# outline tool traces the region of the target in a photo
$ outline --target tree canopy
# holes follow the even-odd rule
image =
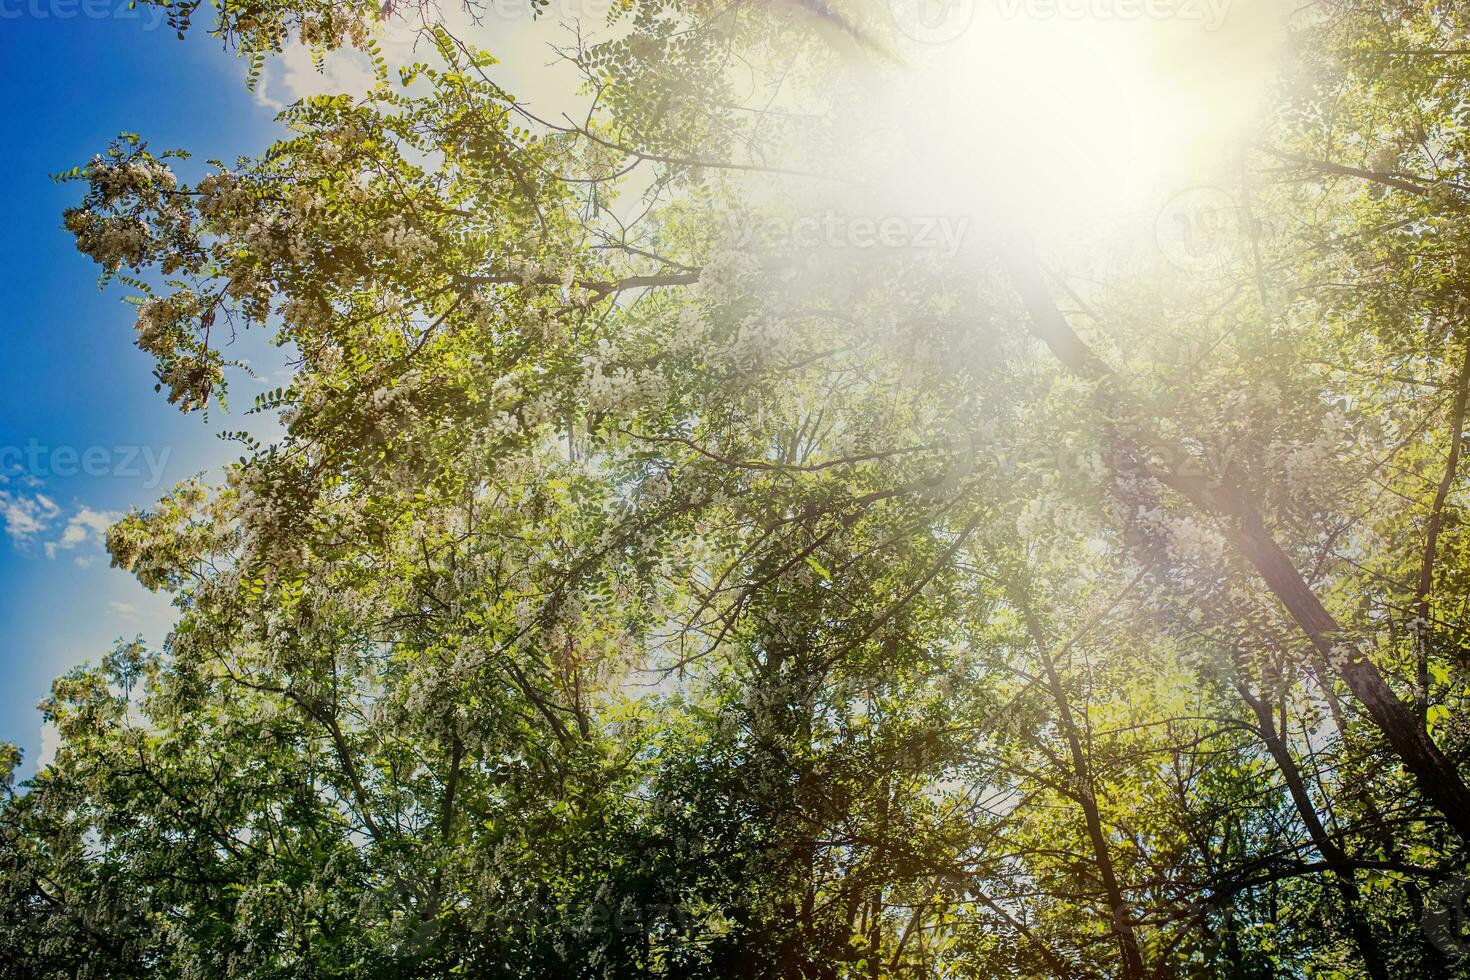
[[[282,138],[249,160],[203,163],[128,133],[71,174],[78,200],[63,220],[81,248],[137,306],[137,344],[156,360],[159,392],[184,413],[229,399],[236,334],[263,331],[290,361],[293,378],[248,409],[279,425],[237,435],[242,455],[221,483],[192,479],[107,532],[111,561],[175,600],[178,621],[161,650],[132,641],[57,680],[41,711],[61,736],[55,759],[0,799],[0,940],[18,977],[1389,977],[1469,975],[1470,562],[1462,443],[1470,381],[1470,9],[1449,1],[1326,0],[1293,26],[1289,62],[1228,186],[1207,271],[1152,258],[1120,271],[1096,260],[1106,240],[1054,242],[1001,220],[967,227],[964,249],[842,247],[821,224],[835,212],[877,215],[868,234],[934,238],[937,214],[888,229],[863,167],[896,147],[852,144],[841,122],[864,110],[864,88],[831,79],[894,71],[886,11],[860,6],[625,0],[559,52],[581,80],[585,116],[546,118],[501,86],[494,58],[418,8],[289,0],[202,6],[167,6],[180,37],[237,48],[253,81],[289,41],[360,50],[376,72],[370,92],[306,98],[281,112]],[[392,67],[376,42],[381,20],[420,22],[421,64]]]

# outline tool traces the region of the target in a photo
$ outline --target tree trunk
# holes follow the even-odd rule
[[[1429,658],[1429,624],[1438,538],[1442,525],[1445,505],[1455,478],[1462,446],[1462,435],[1466,415],[1467,397],[1470,393],[1470,346],[1468,346],[1457,377],[1450,424],[1451,441],[1444,472],[1438,485],[1427,522],[1415,602],[1415,628],[1418,692],[1417,709],[1422,723],[1426,720],[1430,685]]]
[[[1127,980],[1143,980],[1146,973],[1131,913],[1123,897],[1104,832],[1090,768],[1060,675],[1038,624],[1026,602],[1021,600],[1021,609],[1044,668],[1048,687],[1058,712],[1058,720],[1066,739],[1073,770],[1077,798],[1082,808],[1086,826],[1110,911],[1111,928],[1122,959],[1122,976]]]
[[[1370,925],[1362,914],[1361,899],[1346,854],[1327,832],[1312,802],[1300,770],[1288,749],[1272,715],[1272,707],[1265,697],[1254,697],[1243,679],[1236,682],[1237,691],[1257,717],[1262,738],[1282,774],[1295,807],[1317,850],[1324,860],[1336,866],[1331,872],[1343,901],[1350,931],[1369,976],[1376,980],[1389,980],[1389,974],[1382,958],[1382,954]]]
[[[1233,486],[1208,486],[1204,481],[1161,472],[1155,476],[1188,498],[1202,513],[1224,519],[1236,550],[1251,563],[1318,651],[1347,685],[1426,796],[1460,838],[1470,844],[1470,791],[1452,764],[1434,743],[1415,711],[1395,694],[1375,665],[1351,643],[1266,528],[1243,491]],[[1030,329],[1073,374],[1099,382],[1107,399],[1115,397],[1115,375],[1073,331],[1052,298],[1034,262],[1022,262],[1014,268],[1014,284],[1029,315]]]

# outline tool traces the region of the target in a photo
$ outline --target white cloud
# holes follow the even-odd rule
[[[558,9],[560,16],[537,16],[534,0],[485,0],[473,13],[463,4],[446,4],[434,12],[433,20],[467,43],[490,50],[499,60],[497,80],[522,97],[535,94],[537,76],[543,76],[550,42],[570,43],[572,37],[557,25],[576,20],[588,26],[604,23],[616,0],[565,0]],[[269,62],[255,88],[255,98],[261,104],[278,112],[292,102],[315,95],[343,93],[360,97],[371,91],[376,82],[371,62],[365,54],[346,47],[323,53],[319,71],[310,47],[292,40]],[[421,32],[428,23],[414,15],[390,17],[374,36],[388,69],[388,78],[396,84],[398,67],[417,63],[439,63],[439,56]],[[511,66],[518,61],[530,72],[525,76]]]
[[[6,491],[0,491],[0,514],[3,518],[6,531],[16,543],[27,543],[37,535],[47,531],[60,512],[60,508],[46,496],[39,494],[32,496],[19,495]]]
[[[40,746],[35,759],[35,769],[38,771],[53,762],[60,744],[60,732],[53,723],[43,721],[40,730]]]
[[[83,543],[94,537],[99,540],[104,536],[108,527],[119,519],[121,514],[97,511],[83,505],[79,511],[69,520],[60,543],[63,548],[70,548]]]
[[[40,537],[50,537],[64,509],[52,499],[41,493],[27,494],[0,489],[0,520],[13,543],[18,546],[27,546]],[[59,537],[44,542],[44,552],[48,558],[55,558],[62,551],[73,551],[94,543],[99,544],[104,540],[107,527],[121,518],[119,513],[94,509],[83,504],[66,520]],[[78,558],[78,564],[84,567],[90,560],[84,562]]]
[[[138,610],[136,605],[132,603],[114,600],[109,602],[109,608],[121,618],[131,622],[136,622]]]
[[[72,550],[92,542],[100,543],[104,540],[106,528],[122,517],[119,513],[95,510],[83,504],[68,520],[59,539],[46,542],[45,547],[46,557],[54,559],[61,550]],[[37,497],[51,506],[53,517],[60,514],[60,508],[46,498]],[[79,558],[77,564],[84,568],[90,561],[84,562]]]
[[[288,44],[258,81],[254,94],[257,101],[272,110],[279,111],[292,102],[315,95],[345,93],[361,95],[373,89],[374,77],[366,56],[349,50],[338,50],[327,53],[322,62],[322,70],[318,71],[310,48],[297,40]]]

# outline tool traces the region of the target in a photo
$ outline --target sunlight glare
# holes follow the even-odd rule
[[[1172,192],[1202,178],[1225,181],[1237,163],[1254,117],[1273,80],[1281,46],[1282,17],[1236,4],[1217,31],[1195,22],[1003,17],[998,8],[983,9],[963,36],[947,44],[909,46],[902,51],[904,70],[896,85],[886,81],[857,124],[861,131],[899,133],[902,146],[875,178],[888,204],[918,213],[961,213],[991,229],[1014,229],[1029,235],[1074,235],[1123,215],[1158,206]]]

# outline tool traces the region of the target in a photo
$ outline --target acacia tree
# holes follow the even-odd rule
[[[1429,943],[1417,925],[1463,869],[1466,819],[1459,457],[1466,388],[1461,257],[1461,11],[1344,4],[1300,28],[1304,57],[1242,175],[1239,261],[1222,281],[1156,273],[1092,287],[1011,248],[989,263],[749,240],[731,230],[806,216],[843,192],[813,177],[848,95],[820,82],[858,48],[882,50],[882,26],[859,10],[819,14],[691,2],[615,8],[608,40],[578,40],[563,54],[587,79],[584,119],[545,121],[496,84],[493,60],[420,12],[426,59],[393,75],[372,39],[378,8],[292,2],[219,8],[214,34],[248,53],[253,78],[287,39],[363,49],[378,73],[370,93],[310,98],[282,112],[287,135],[257,159],[200,167],[128,135],[72,176],[85,190],[65,223],[105,275],[136,292],[138,344],[157,359],[159,389],[186,413],[227,398],[234,333],[267,329],[295,374],[251,409],[280,418],[279,438],[237,433],[244,454],[220,486],[192,480],[108,532],[112,561],[175,598],[180,617],[163,651],[132,643],[58,681],[43,709],[62,737],[56,758],[0,809],[4,942],[33,975],[994,976],[1410,975],[1451,972],[1454,943]],[[169,8],[185,33],[198,5]]]

